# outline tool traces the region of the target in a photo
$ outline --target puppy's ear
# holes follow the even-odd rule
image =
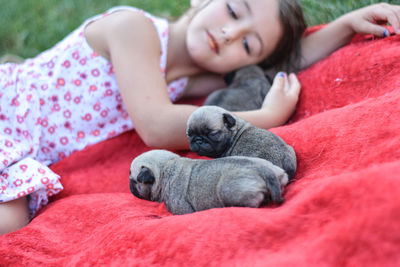
[[[229,129],[236,125],[236,121],[234,117],[230,114],[228,113],[224,113],[223,116],[223,121],[225,126]]]
[[[153,184],[155,180],[155,178],[153,172],[148,168],[143,166],[137,177],[137,181],[141,183],[148,184]]]

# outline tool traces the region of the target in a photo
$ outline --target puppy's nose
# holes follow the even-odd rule
[[[203,139],[200,137],[195,137],[194,140],[195,143],[200,145],[201,144],[203,143]]]

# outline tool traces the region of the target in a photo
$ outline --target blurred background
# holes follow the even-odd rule
[[[0,0],[0,57],[6,54],[14,54],[24,58],[31,57],[52,46],[59,41],[82,23],[85,19],[97,14],[101,13],[114,6],[121,5],[131,5],[145,10],[155,15],[171,19],[177,18],[181,14],[189,7],[190,0],[11,0]],[[371,4],[381,2],[373,0],[359,0],[355,1],[345,0],[300,0],[304,10],[308,25],[315,25],[328,22],[349,11]],[[400,4],[400,0],[385,1],[394,4]]]

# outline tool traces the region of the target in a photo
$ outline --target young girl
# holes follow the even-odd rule
[[[263,62],[270,66],[285,62],[296,48],[305,27],[301,9],[294,0],[192,0],[192,8],[176,22],[171,23],[131,7],[117,7],[89,20],[54,47],[34,58],[26,60],[23,64],[7,64],[0,66],[0,174],[0,234],[16,230],[27,224],[41,206],[47,204],[48,197],[62,190],[59,176],[50,170],[47,166],[87,146],[107,139],[134,128],[149,147],[175,149],[188,149],[188,143],[185,132],[187,118],[197,107],[190,105],[175,105],[171,103],[179,97],[202,96],[223,85],[221,75],[245,65]],[[343,16],[319,31],[301,40],[301,67],[306,67],[347,43],[355,33],[372,34],[379,36],[388,36],[384,27],[377,25],[375,21],[390,22],[396,33],[400,33],[400,6],[380,4],[361,9]],[[281,74],[275,77],[274,83],[260,110],[236,113],[241,117],[260,127],[267,129],[285,123],[295,108],[300,90],[299,82],[294,74]]]

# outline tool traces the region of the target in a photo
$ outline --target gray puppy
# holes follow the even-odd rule
[[[288,180],[287,175],[282,169],[263,159],[244,157],[230,157],[209,160],[184,158],[174,153],[164,150],[151,150],[140,155],[133,160],[130,169],[130,191],[137,197],[142,199],[160,202],[165,202],[167,209],[174,214],[184,214],[214,208],[235,206],[244,207],[258,207],[271,201],[279,204],[283,202],[281,193]]]
[[[215,158],[230,156],[240,156],[257,157],[265,159],[271,162],[286,171],[290,181],[293,177],[297,168],[296,155],[294,149],[284,142],[285,141],[272,132],[259,128],[236,116],[221,107],[211,106],[202,106],[190,115],[187,124],[187,135],[190,141],[190,149],[200,155]]]
[[[253,110],[261,108],[263,101],[271,86],[271,82],[266,77],[262,69],[256,65],[249,65],[236,70],[232,83],[227,88],[216,90],[207,97],[203,105],[214,105],[222,107],[230,111],[238,111]]]

